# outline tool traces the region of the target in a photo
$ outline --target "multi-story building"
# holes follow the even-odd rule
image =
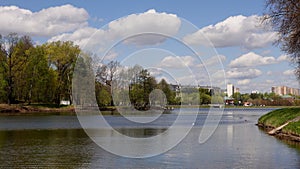
[[[273,86],[271,89],[272,92],[274,93],[282,96],[283,95],[289,95],[287,94],[292,95],[296,95],[296,96],[300,95],[300,90],[296,88],[292,88],[285,86]]]
[[[228,84],[227,85],[227,96],[229,97],[233,97],[231,96],[235,93],[234,89],[234,85],[230,83]]]

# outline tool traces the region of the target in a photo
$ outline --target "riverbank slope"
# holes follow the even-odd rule
[[[75,113],[74,108],[73,106],[62,106],[58,108],[54,105],[40,104],[27,105],[17,104],[7,105],[9,104],[0,104],[0,114],[3,115],[9,115],[26,114],[45,113],[50,113],[48,114],[55,113],[60,113],[58,114],[65,113],[71,114]]]
[[[272,111],[260,117],[258,121],[258,126],[263,129],[271,135],[273,135],[279,138],[291,140],[300,142],[300,108],[282,108],[284,109],[280,109]]]

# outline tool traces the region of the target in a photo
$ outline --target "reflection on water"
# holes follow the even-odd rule
[[[41,117],[0,117],[0,168],[299,168],[300,164],[300,145],[293,142],[282,141],[267,135],[254,125],[261,114],[266,113],[265,111],[258,111],[254,112],[248,111],[237,111],[235,110],[230,113],[225,112],[222,118],[221,124],[211,138],[203,144],[198,144],[198,138],[201,131],[204,116],[199,115],[195,126],[184,140],[177,146],[164,154],[150,158],[144,159],[132,159],[120,157],[109,153],[96,145],[85,133],[82,129],[76,129],[78,122],[75,117],[69,116]],[[169,123],[168,116],[164,116],[165,120],[155,128],[138,126],[137,128],[127,127],[119,127],[127,123],[118,118],[112,117],[108,118],[112,124],[116,126],[117,131],[132,137],[149,137],[157,135],[165,131]],[[102,137],[109,137],[112,132],[107,128],[97,132]],[[33,129],[31,123],[39,120],[41,126],[36,126],[38,129]],[[25,127],[26,130],[20,130],[19,125]],[[171,114],[170,119],[174,118]],[[167,121],[167,125],[163,124]]]
[[[160,134],[166,131],[168,129],[162,128],[134,128],[130,129],[126,128],[119,128],[115,129],[115,130],[122,134],[130,137],[139,138],[145,138],[155,136]]]
[[[91,158],[93,154],[93,147],[88,145],[93,145],[91,140],[87,139],[85,133],[81,130],[66,130],[29,130],[7,131],[0,131],[0,164],[1,168],[15,168],[40,167],[46,167],[51,168],[55,167],[62,168],[78,168],[82,167],[84,168],[88,166],[90,162]]]

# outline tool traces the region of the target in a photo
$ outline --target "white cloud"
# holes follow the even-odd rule
[[[162,34],[167,36],[176,34],[179,29],[181,24],[181,20],[177,16],[173,14],[161,13],[156,12],[154,9],[152,9],[144,13],[138,14],[132,14],[126,17],[110,22],[108,26],[109,31],[115,36],[120,37],[134,35],[137,33],[156,33],[158,32]],[[149,44],[155,44],[164,40],[166,37],[155,35],[150,35],[144,36],[137,36],[134,38],[128,40],[128,42],[140,45]]]
[[[57,41],[61,40],[66,41],[72,41],[76,44],[82,46],[84,46],[88,41],[90,36],[94,34],[94,33],[98,31],[98,35],[100,33],[97,28],[85,27],[84,28],[80,28],[75,31],[72,33],[66,33],[52,37],[49,41]]]
[[[168,56],[166,57],[161,61],[159,65],[160,67],[171,68],[181,68],[190,67],[194,65],[194,61],[195,59],[191,56]]]
[[[29,10],[20,8],[15,6],[0,6],[0,33],[5,35],[12,32],[15,32],[19,34],[24,34],[34,36],[44,36],[48,37],[60,34],[61,33],[72,31],[81,27],[87,26],[87,21],[89,17],[88,13],[82,8],[78,8],[71,5],[64,5],[62,6],[52,7],[45,9],[43,9],[37,12],[33,12]]]
[[[273,64],[277,62],[275,58],[273,57],[264,57],[259,55],[252,52],[247,53],[231,61],[229,65],[231,67],[237,68],[240,67],[250,67],[262,65]]]
[[[220,66],[220,64],[224,64],[222,63],[226,60],[226,56],[222,55],[216,55],[218,56],[213,56],[205,60],[201,60],[204,62],[198,65],[196,65],[200,68],[204,67],[205,65],[205,67],[217,65]]]
[[[260,70],[256,69],[244,69],[234,68],[226,72],[226,77],[230,79],[252,79],[257,77],[261,75],[263,73]]]
[[[286,55],[282,55],[278,57],[277,60],[280,61],[290,61],[291,59]]]
[[[66,33],[52,38],[48,41],[62,40],[63,41],[71,40],[76,42],[75,43],[82,46],[89,40],[89,44],[98,44],[107,43],[115,41],[123,40],[127,43],[138,45],[150,45],[157,44],[165,40],[169,36],[175,35],[178,31],[181,24],[181,20],[175,14],[159,13],[152,9],[144,13],[139,14],[135,14],[129,15],[125,17],[111,22],[103,29],[96,29],[87,27],[78,30],[72,33]],[[167,36],[156,35],[157,33],[163,34]],[[131,37],[124,40],[127,37]]]
[[[250,83],[250,79],[244,79],[242,80],[238,80],[237,84],[238,82],[238,85],[248,85]]]
[[[283,72],[283,75],[292,76],[290,75],[295,75],[295,71],[293,70],[287,70]]]
[[[240,46],[244,47],[248,49],[261,48],[266,46],[274,42],[277,38],[277,33],[272,31],[267,30],[268,25],[262,25],[261,22],[260,17],[256,15],[248,16],[250,17],[239,15],[237,16],[232,16],[223,21],[216,24],[207,26],[192,34],[186,36],[183,40],[189,44],[200,44],[205,45],[207,42],[206,37],[212,42],[215,47],[221,47]]]

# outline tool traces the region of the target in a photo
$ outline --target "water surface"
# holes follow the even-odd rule
[[[161,155],[150,158],[142,159],[131,159],[117,156],[110,153],[97,146],[85,133],[81,128],[76,116],[4,116],[0,117],[0,168],[300,168],[300,145],[292,142],[282,141],[267,135],[255,126],[258,118],[263,114],[271,110],[269,109],[225,109],[225,111],[220,124],[216,131],[208,141],[203,144],[198,144],[198,139],[202,126],[207,115],[207,109],[202,109],[193,128],[186,138],[177,146],[171,150]],[[163,132],[171,125],[176,117],[176,110],[173,114],[165,114],[158,120],[150,124],[144,125],[133,125],[119,116],[106,116],[107,121],[120,132],[133,137],[150,137]],[[112,132],[107,128],[103,128],[101,132],[105,134]],[[186,109],[187,114],[185,118],[189,118],[188,113],[194,110]],[[182,125],[189,125],[183,120]]]

